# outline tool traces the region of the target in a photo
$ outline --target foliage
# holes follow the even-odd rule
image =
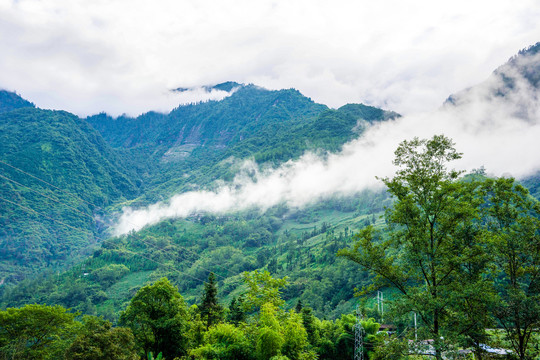
[[[379,331],[381,325],[371,318],[361,321],[361,325],[363,329],[364,333],[364,350],[367,356],[371,359],[374,355],[374,351],[383,343],[384,339],[384,333]]]
[[[104,266],[91,272],[92,277],[94,278],[96,282],[100,283],[102,286],[107,287],[111,285],[123,277],[129,272],[129,268],[123,264],[111,264]]]
[[[2,260],[0,267],[0,276],[7,282],[15,282],[39,269],[60,270],[76,263],[83,256],[88,256],[97,243],[103,224],[95,222],[94,215],[103,214],[106,206],[137,194],[137,175],[125,166],[125,161],[84,121],[67,112],[43,110],[28,106],[0,114],[0,204],[0,256]]]
[[[68,312],[60,306],[35,305],[27,305],[19,309],[15,308],[9,308],[0,312],[0,357],[7,359],[58,359],[74,336],[77,326],[74,320],[76,314]]]
[[[253,359],[253,354],[248,340],[243,331],[231,324],[218,324],[209,330],[205,337],[205,345],[191,351],[190,354],[197,359],[199,358],[204,359],[243,360]]]
[[[284,341],[283,336],[276,330],[269,327],[262,327],[259,331],[256,344],[256,353],[259,360],[267,360],[279,354]]]
[[[278,279],[274,279],[268,271],[260,271],[256,270],[250,273],[244,272],[243,278],[248,287],[248,291],[245,295],[244,307],[246,311],[251,311],[260,308],[265,304],[271,304],[277,308],[285,303],[281,298],[280,294],[281,288],[287,285],[287,278]]]
[[[488,321],[482,312],[483,308],[467,306],[469,302],[482,303],[491,293],[482,276],[486,266],[484,238],[475,221],[478,217],[479,197],[474,195],[479,191],[476,182],[458,182],[460,172],[446,169],[446,164],[461,157],[453,147],[451,140],[443,136],[435,136],[429,140],[416,139],[402,142],[396,151],[395,165],[400,167],[395,177],[382,179],[389,191],[396,199],[392,208],[387,210],[386,219],[391,231],[387,239],[379,239],[372,227],[367,227],[357,236],[358,242],[352,250],[342,250],[339,254],[361,265],[374,274],[379,285],[390,286],[397,289],[403,295],[396,301],[401,313],[417,312],[435,344],[435,355],[440,359],[446,341],[470,334],[482,334]],[[453,323],[456,316],[462,321],[468,321],[467,326],[456,329]],[[470,316],[472,310],[478,311]]]
[[[483,186],[486,192],[488,206],[484,209],[486,213],[490,235],[491,249],[494,253],[496,268],[494,277],[499,299],[494,304],[494,315],[506,331],[507,337],[519,358],[523,359],[532,357],[530,342],[533,332],[537,330],[540,325],[540,202],[530,197],[527,190],[512,179],[501,178],[496,180],[488,179]]]
[[[149,352],[147,355],[147,359],[150,360],[162,360],[164,359],[162,353],[160,352],[155,358],[154,355],[152,352]]]
[[[139,359],[136,351],[134,338],[130,329],[119,327],[113,327],[110,322],[97,317],[85,316],[83,319],[83,324],[76,338],[66,351],[65,358],[69,360],[96,360],[105,359],[134,360]]]
[[[244,310],[243,309],[243,297],[238,297],[240,298],[233,297],[233,298],[230,303],[229,307],[229,311],[227,320],[233,324],[236,325],[246,320],[246,314]]]
[[[226,304],[242,293],[241,275],[244,271],[267,270],[278,278],[288,277],[289,285],[281,290],[283,299],[288,303],[301,299],[308,302],[318,317],[335,318],[350,310],[355,287],[365,285],[369,280],[365,273],[356,272],[354,265],[335,257],[336,250],[351,243],[351,234],[367,222],[373,224],[373,211],[381,211],[385,195],[366,192],[360,199],[331,199],[324,203],[302,210],[302,216],[315,218],[315,222],[298,225],[298,213],[277,206],[264,214],[240,213],[223,216],[205,216],[166,221],[133,234],[107,240],[85,262],[58,276],[41,276],[25,280],[15,286],[0,287],[1,299],[4,306],[21,306],[26,303],[37,302],[63,305],[88,314],[101,315],[114,323],[118,314],[141,286],[165,276],[176,285],[189,305],[200,302],[203,291],[203,280],[213,271],[216,275],[216,282]],[[268,231],[272,235],[258,248],[251,247],[245,242],[249,235]],[[118,269],[110,272],[112,284],[108,281],[98,281],[97,276],[105,269]]]
[[[211,326],[219,322],[220,319],[222,318],[223,308],[219,303],[217,294],[218,292],[216,282],[216,277],[214,273],[210,273],[208,278],[208,282],[205,282],[204,287],[204,291],[201,299],[201,303],[199,309],[201,316],[206,322],[207,329]]]
[[[15,93],[4,90],[0,90],[0,113],[7,112],[21,108],[26,107],[34,107],[34,105],[21,97]]]
[[[187,354],[188,339],[186,334],[188,330],[187,310],[182,297],[177,290],[167,279],[163,278],[150,285],[145,286],[137,292],[124,312],[120,315],[120,323],[131,328],[135,337],[145,354],[151,351],[155,353],[163,352],[165,358],[173,358],[177,356],[182,356]]]
[[[302,322],[302,317],[297,313],[291,310],[288,314],[287,320],[285,322],[283,329],[284,338],[285,340],[282,347],[282,353],[290,359],[298,359],[304,351],[308,344],[308,337],[307,332]]]

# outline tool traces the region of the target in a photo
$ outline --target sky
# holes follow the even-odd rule
[[[442,133],[453,138],[459,151],[465,154],[458,167],[468,170],[485,166],[489,174],[523,177],[539,170],[540,104],[536,90],[528,88],[525,82],[502,101],[484,97],[498,85],[488,82],[476,92],[466,94],[464,104],[455,108],[440,107],[448,96],[484,81],[492,72],[520,50],[540,41],[540,4],[539,0],[497,1],[362,0],[350,1],[290,0],[286,1],[254,0],[90,0],[0,0],[0,88],[15,91],[41,108],[62,109],[83,116],[104,112],[114,116],[124,114],[135,116],[148,111],[168,112],[180,104],[222,98],[228,94],[222,91],[207,92],[201,87],[228,81],[251,83],[270,89],[295,88],[315,101],[336,108],[347,103],[364,103],[400,113],[402,118],[366,128],[362,136],[345,145],[341,152],[322,157],[308,153],[275,169],[260,169],[248,159],[237,159],[244,168],[233,182],[220,184],[214,191],[196,191],[176,195],[167,201],[139,209],[125,208],[114,225],[114,233],[121,234],[167,218],[185,216],[201,211],[218,213],[250,207],[264,209],[283,202],[295,208],[332,196],[348,196],[363,190],[381,188],[375,176],[391,176],[393,152],[400,141],[417,136],[425,138]],[[524,107],[529,112],[526,119],[519,116]],[[172,92],[177,88],[194,88],[184,92]]]
[[[67,110],[82,116],[103,112],[116,116],[124,113],[134,116],[150,110],[166,112],[182,103],[221,98],[224,93],[207,94],[199,90],[182,93],[170,92],[173,88],[210,85],[228,81],[251,83],[271,89],[294,88],[316,101],[335,108],[348,103],[365,103],[408,115],[437,109],[449,95],[484,80],[491,72],[519,50],[540,41],[540,3],[535,0],[505,1],[435,1],[423,0],[335,1],[200,0],[120,1],[0,0],[0,88],[17,92],[40,107]]]

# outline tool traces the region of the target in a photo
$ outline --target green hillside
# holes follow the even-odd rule
[[[106,225],[95,220],[97,215],[105,213],[102,209],[117,201],[136,196],[138,192],[137,175],[125,167],[123,161],[84,120],[66,112],[42,110],[30,106],[0,114],[0,233],[0,250],[2,261],[0,267],[0,279],[11,281],[37,271],[62,269],[77,262],[91,247],[95,246],[101,230]]]
[[[359,104],[349,104],[337,110],[332,110],[305,97],[295,89],[271,91],[252,85],[239,85],[238,90],[224,100],[181,106],[168,114],[148,113],[135,118],[121,117],[114,119],[103,113],[87,119],[103,136],[111,146],[132,159],[134,167],[138,169],[144,181],[142,197],[138,201],[142,204],[156,201],[185,189],[187,184],[209,187],[217,179],[231,180],[238,169],[235,163],[244,159],[250,159],[273,166],[298,157],[306,151],[338,151],[341,145],[357,136],[362,130],[361,121],[373,122],[395,118],[398,114]]]
[[[24,99],[15,93],[4,90],[0,90],[0,113],[8,112],[17,109],[25,107],[34,107],[34,104]]]
[[[84,120],[66,112],[38,109],[14,93],[1,92],[0,105],[4,112],[0,114],[0,168],[1,224],[0,235],[2,264],[0,268],[0,278],[8,282],[16,282],[28,275],[68,268],[92,251],[102,239],[102,230],[106,229],[108,215],[128,202],[142,204],[160,200],[191,186],[211,187],[217,179],[231,180],[237,171],[242,160],[252,159],[265,166],[273,166],[298,157],[306,151],[335,151],[363,130],[362,122],[382,121],[398,115],[363,105],[348,105],[336,110],[315,103],[295,90],[270,91],[253,85],[237,86],[237,91],[224,100],[181,106],[167,114],[147,113],[135,119],[122,117],[114,119],[102,114]]]
[[[196,303],[199,299],[203,283],[210,271],[216,273],[224,302],[228,302],[241,291],[241,275],[244,271],[267,270],[279,277],[288,276],[290,284],[284,291],[284,298],[291,307],[299,300],[313,307],[319,317],[335,318],[355,307],[351,302],[354,288],[367,283],[367,276],[336,256],[336,251],[351,244],[353,234],[368,224],[382,225],[382,209],[389,201],[385,193],[366,193],[357,199],[336,199],[310,207],[301,211],[290,211],[281,205],[263,214],[246,212],[230,214],[226,216],[198,215],[191,218],[165,221],[134,234],[105,240],[101,247],[88,259],[58,278],[42,278],[24,281],[14,288],[5,289],[3,300],[12,307],[34,302],[60,305],[74,308],[90,314],[102,314],[115,321],[119,310],[123,309],[136,290],[148,282],[166,276],[177,286],[188,303]]]
[[[220,281],[227,279],[229,291],[233,291],[242,271],[267,268],[275,273],[290,274],[292,284],[285,296],[290,302],[300,298],[308,287],[319,286],[311,275],[306,278],[304,272],[339,273],[343,278],[318,295],[323,297],[313,302],[317,314],[347,304],[355,281],[338,268],[334,253],[349,240],[354,230],[374,221],[382,209],[380,198],[386,195],[366,193],[358,199],[337,199],[302,210],[292,211],[280,206],[267,213],[242,213],[224,217],[204,216],[170,222],[165,234],[161,223],[129,238],[107,239],[97,251],[105,224],[100,221],[112,210],[128,202],[148,203],[180,191],[189,183],[208,188],[217,179],[230,180],[238,170],[238,160],[252,159],[264,166],[273,166],[298,157],[306,151],[338,151],[344,143],[359,135],[365,124],[399,116],[394,113],[359,104],[351,104],[335,110],[313,102],[295,90],[270,91],[250,85],[242,86],[231,96],[221,101],[182,106],[167,114],[147,113],[135,119],[121,118],[113,119],[103,114],[86,119],[103,134],[92,129],[88,122],[70,114],[30,108],[5,113],[1,119],[4,137],[3,146],[5,177],[2,181],[6,247],[2,251],[6,281],[20,280],[26,274],[47,271],[37,279],[24,280],[18,287],[4,287],[4,304],[20,304],[31,302],[55,303],[89,312],[107,314],[113,320],[135,288],[166,273],[185,291],[187,301],[194,302],[199,294],[201,283],[211,269],[221,276]],[[47,277],[50,271],[72,265],[89,252],[93,254],[90,258],[58,278]],[[109,280],[102,282],[91,274],[109,273]],[[188,276],[178,276],[178,263]]]

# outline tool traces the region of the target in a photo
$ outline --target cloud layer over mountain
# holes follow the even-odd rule
[[[540,169],[539,147],[540,129],[540,102],[537,89],[513,67],[504,67],[500,69],[506,76],[493,76],[480,85],[453,97],[455,104],[447,103],[437,111],[404,117],[371,126],[357,139],[345,145],[341,152],[322,157],[308,153],[296,161],[290,161],[274,170],[262,171],[249,160],[233,182],[223,184],[215,191],[193,191],[176,195],[167,202],[155,204],[143,209],[125,208],[114,230],[116,234],[123,234],[133,229],[138,230],[147,225],[154,224],[166,218],[185,217],[198,212],[223,213],[229,211],[253,208],[265,209],[283,202],[296,208],[327,197],[353,195],[365,189],[381,187],[381,182],[374,177],[392,176],[395,170],[392,164],[393,152],[401,141],[415,137],[428,138],[436,134],[443,134],[455,140],[457,150],[464,153],[463,158],[452,165],[458,169],[470,170],[484,166],[488,173],[496,176],[509,175],[520,178]],[[540,54],[521,61],[521,66],[528,62],[540,65]],[[508,89],[507,78],[512,77],[513,86]]]
[[[475,2],[460,0],[449,2],[384,0],[380,1],[255,1],[239,0],[184,1],[168,0],[156,2],[119,0],[95,2],[81,1],[0,0],[0,87],[18,92],[40,107],[62,109],[83,115],[105,111],[112,115],[127,114],[136,115],[149,110],[168,111],[185,100],[169,89],[214,84],[229,80],[260,85],[272,89],[295,87],[316,101],[335,107],[352,102],[362,102],[406,114],[434,109],[447,95],[484,79],[495,66],[503,62],[519,49],[536,42],[540,33],[540,5],[535,0]]]

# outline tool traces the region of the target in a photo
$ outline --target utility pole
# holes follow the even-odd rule
[[[414,326],[415,338],[415,342],[417,342],[417,315],[415,311],[414,314]]]
[[[377,304],[378,310],[381,316],[381,322],[383,322],[384,314],[384,305],[383,292],[381,291],[377,291]]]
[[[354,327],[355,331],[355,343],[354,356],[354,360],[364,360],[364,343],[363,345],[364,330],[361,323],[362,317],[359,306],[357,304],[356,309],[356,323]]]

